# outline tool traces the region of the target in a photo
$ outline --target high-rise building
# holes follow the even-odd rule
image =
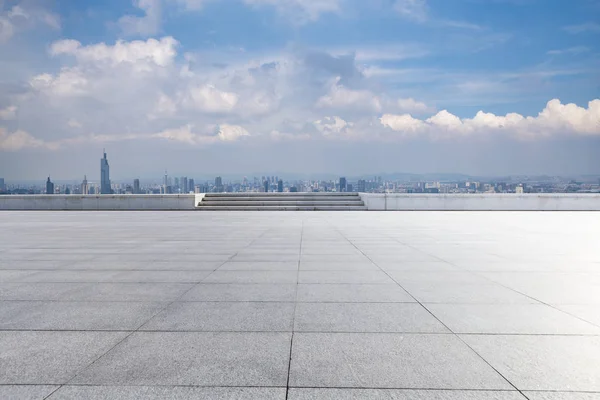
[[[215,191],[221,193],[219,192],[223,192],[223,187],[222,178],[219,176],[215,178]]]
[[[347,187],[347,182],[345,177],[340,177],[339,182],[339,191],[342,192],[346,192]]]
[[[51,181],[49,176],[46,183],[46,194],[54,194],[54,183],[52,182]]]
[[[366,181],[364,180],[359,180],[357,186],[357,190],[362,193],[366,192]]]
[[[66,187],[65,190],[65,195],[70,195],[71,193],[71,191],[69,187]]]
[[[266,180],[264,182],[264,192],[269,192],[269,182],[270,181]]]
[[[0,178],[0,191],[4,191],[5,189],[5,182],[4,178]]]
[[[188,181],[188,192],[195,192],[195,183],[194,179],[190,178]]]
[[[347,184],[346,188],[347,192],[353,192],[353,185],[351,184]]]
[[[178,177],[175,177],[174,180],[174,184],[175,188],[179,188],[180,186],[180,181]]]
[[[111,187],[109,169],[109,164],[108,164],[106,152],[104,150],[104,155],[101,161],[101,179],[100,186],[101,184],[100,194],[111,194]]]
[[[165,169],[165,174],[163,180],[163,182],[162,193],[165,194],[167,193],[167,187],[169,186],[168,179],[168,175],[166,170]]]
[[[84,175],[84,180],[82,181],[81,190],[83,195],[88,195],[89,193],[89,188],[88,184],[87,177],[88,176]]]
[[[277,185],[277,191],[280,193],[284,192],[283,191],[283,182],[282,180],[278,180]]]
[[[188,184],[188,178],[186,177],[181,177],[180,182],[180,192],[183,193],[187,193],[189,189]]]
[[[133,188],[133,193],[135,194],[139,194],[141,193],[140,184],[140,180],[138,179],[134,179]]]

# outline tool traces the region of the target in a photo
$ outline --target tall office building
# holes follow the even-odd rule
[[[165,194],[167,193],[167,187],[169,186],[168,181],[168,175],[166,169],[165,171],[165,176],[164,174],[163,184],[162,193]]]
[[[51,181],[49,176],[46,183],[46,194],[54,194],[54,183],[52,182]]]
[[[133,193],[135,194],[139,194],[141,193],[140,184],[140,180],[138,179],[134,179],[133,189]]]
[[[283,182],[282,180],[278,180],[277,185],[277,189],[279,193],[282,193],[283,191]]]
[[[346,178],[344,177],[340,177],[339,182],[339,191],[342,192],[346,192],[347,185]]]
[[[187,192],[195,192],[195,183],[194,179],[190,178],[188,181],[188,188]]]
[[[5,182],[4,178],[0,178],[0,191],[4,191],[5,189]]]
[[[357,184],[357,188],[358,192],[365,193],[366,191],[366,181],[364,180],[359,180]]]
[[[175,177],[174,180],[174,185],[176,189],[180,187],[180,182],[179,178]]]
[[[109,166],[106,153],[104,150],[104,155],[101,161],[101,179],[100,186],[101,184],[100,193],[103,194],[111,194],[111,187],[109,170]]]
[[[351,184],[347,184],[346,189],[347,192],[353,192],[353,185]]]
[[[269,192],[269,182],[270,181],[266,180],[264,182],[264,192]]]
[[[215,191],[221,193],[219,192],[223,192],[223,187],[222,178],[219,176],[215,178]]]
[[[83,195],[88,195],[89,193],[89,187],[86,175],[84,175],[84,180],[82,181],[81,190]]]
[[[182,193],[186,193],[189,191],[188,182],[188,178],[186,177],[181,177],[180,182],[180,192]]]

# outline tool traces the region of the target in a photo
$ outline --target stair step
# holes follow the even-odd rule
[[[265,201],[261,200],[253,201],[245,201],[239,200],[235,201],[227,200],[204,200],[199,203],[198,206],[363,206],[364,202],[358,199],[354,201],[323,201],[317,200],[295,201],[279,200]]]
[[[245,192],[243,193],[206,193],[204,197],[282,197],[286,196],[299,197],[318,197],[322,196],[329,197],[359,197],[359,193],[349,192],[350,193],[343,192],[339,193],[335,192],[286,192],[282,193],[268,192],[269,193],[261,192]]]
[[[328,201],[334,202],[355,201],[361,201],[361,197],[327,197],[323,196],[315,197],[278,196],[266,197],[260,197],[257,196],[253,197],[204,197],[203,202],[208,201],[214,202],[221,201],[255,201],[259,202],[288,201],[311,201],[315,202]]]
[[[362,211],[367,210],[366,206],[320,206],[315,206],[201,206],[196,208],[196,210],[211,211]]]

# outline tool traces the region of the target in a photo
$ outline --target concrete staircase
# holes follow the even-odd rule
[[[352,211],[367,210],[358,193],[326,193],[322,192],[316,193],[307,192],[305,193],[207,193],[197,205],[196,210],[209,210],[214,211],[218,210],[249,211],[312,211],[316,210],[323,211]]]

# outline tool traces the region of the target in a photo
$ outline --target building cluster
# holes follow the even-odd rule
[[[85,195],[108,194],[171,194],[239,192],[350,192],[375,193],[505,193],[600,193],[600,178],[591,176],[581,180],[568,179],[557,177],[522,177],[495,179],[491,178],[475,180],[460,179],[434,180],[426,180],[418,176],[402,177],[384,179],[380,176],[368,178],[361,177],[349,179],[342,177],[338,179],[296,180],[284,180],[275,175],[249,178],[225,181],[220,175],[211,180],[195,180],[186,176],[178,177],[170,177],[166,171],[160,182],[147,181],[142,184],[139,179],[134,179],[132,183],[113,182],[110,178],[110,168],[105,150],[100,163],[100,182],[89,182],[86,174],[80,184],[57,184],[48,177],[44,186],[15,184],[7,185],[4,178],[0,178],[0,194],[81,194]]]

